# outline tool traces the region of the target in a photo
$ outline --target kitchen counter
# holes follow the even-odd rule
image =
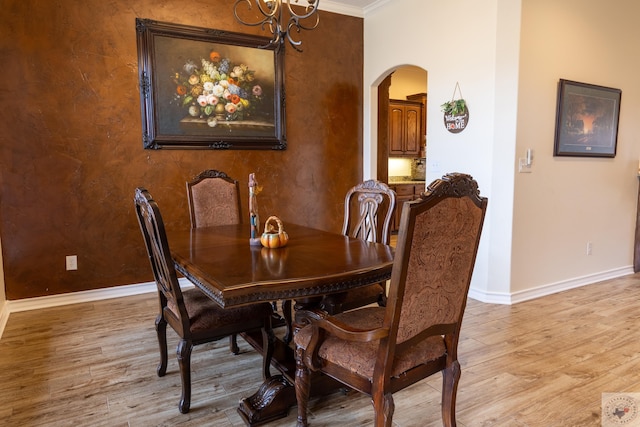
[[[409,177],[389,177],[388,185],[406,184],[425,185],[426,180],[420,180],[412,179]]]

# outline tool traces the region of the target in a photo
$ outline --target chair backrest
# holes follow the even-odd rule
[[[450,351],[456,352],[459,333],[479,243],[488,200],[484,197],[480,197],[477,183],[470,175],[454,173],[432,182],[420,199],[405,203],[403,207],[387,305],[386,321],[390,328],[390,336],[395,337],[396,353],[415,345],[430,336],[444,335]]]
[[[190,214],[192,228],[222,225],[237,224],[241,222],[241,210],[239,185],[237,181],[229,177],[226,173],[211,169],[202,172],[192,180],[186,183]]]
[[[385,244],[389,244],[390,236],[390,225],[396,202],[396,193],[384,183],[376,180],[368,180],[355,186],[348,191],[345,197],[344,218],[342,234],[351,237]]]
[[[183,334],[189,334],[189,318],[185,307],[174,264],[171,255],[163,220],[157,204],[145,188],[136,188],[134,198],[137,217],[147,250],[155,281],[157,285],[159,294],[161,311],[171,310],[174,319],[171,323],[173,327],[180,328],[177,332]]]

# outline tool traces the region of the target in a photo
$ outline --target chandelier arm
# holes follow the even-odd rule
[[[292,27],[291,21],[295,21],[294,25],[299,29],[306,30],[312,30],[316,28],[319,24],[319,17],[317,14],[315,17],[315,21],[312,26],[308,26],[300,21],[304,18],[297,18],[291,17],[289,20],[290,24],[289,22],[288,28]]]
[[[319,1],[317,0],[309,1],[309,5],[308,3],[307,6],[299,6],[304,8],[304,14],[299,14],[295,12],[291,3],[291,0],[281,0],[286,3],[288,10],[292,17],[294,16],[300,19],[305,19],[311,16],[316,13],[318,9]],[[296,3],[299,0],[295,0]]]
[[[241,17],[238,12],[240,5],[245,5],[247,11],[251,11],[253,8],[251,0],[236,0],[233,9],[236,20],[244,25],[253,26],[259,26],[268,23],[271,25],[270,21],[276,19],[277,21],[276,15],[279,13],[281,16],[281,11],[278,2],[272,2],[276,6],[270,9],[264,5],[263,6],[264,1],[256,0],[255,3],[259,11],[263,16],[263,18],[255,22],[247,21]]]
[[[251,26],[260,26],[264,32],[267,28],[273,34],[272,38],[269,44],[272,45],[281,44],[285,38],[286,38],[295,50],[302,51],[299,47],[303,42],[297,39],[292,36],[293,30],[299,34],[301,30],[312,30],[318,27],[319,23],[319,19],[318,10],[319,0],[306,0],[307,6],[297,5],[298,0],[235,0],[234,7],[234,15],[237,21],[244,25]],[[247,12],[253,10],[254,3],[263,18],[257,18],[257,21],[247,21],[240,16],[239,9],[245,7]],[[283,16],[284,2],[290,15],[285,30],[281,27],[285,21]],[[295,2],[298,9],[303,8],[304,13],[297,13],[292,6],[292,1]],[[308,24],[303,21],[310,20],[315,13],[315,20],[312,24]]]
[[[282,38],[282,32],[278,30],[279,26],[279,25],[275,28],[271,27],[270,30],[273,35],[273,36],[269,44],[272,45],[277,45],[281,42]]]
[[[294,49],[300,52],[302,52],[302,50],[298,47],[302,44],[302,40],[296,40],[292,37],[292,33],[291,28],[295,28],[297,33],[300,33],[300,29],[293,23],[292,24],[291,19],[287,30],[285,34],[286,34],[287,39],[291,45]]]
[[[262,0],[255,0],[261,13],[266,16],[274,17],[278,15],[281,16],[282,14],[280,1]],[[251,0],[245,0],[248,2]]]

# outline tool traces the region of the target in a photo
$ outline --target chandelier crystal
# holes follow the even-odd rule
[[[318,8],[319,0],[236,0],[234,7],[234,15],[237,21],[247,26],[260,26],[263,30],[267,27],[272,34],[270,45],[283,43],[286,38],[296,50],[301,51],[300,46],[303,42],[291,34],[293,32],[298,33],[302,30],[314,30],[319,24]],[[292,6],[293,2],[296,8]]]

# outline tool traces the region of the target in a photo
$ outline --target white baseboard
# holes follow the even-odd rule
[[[9,313],[7,301],[1,301],[0,304],[0,339],[2,336],[2,334],[4,330],[9,317]]]
[[[511,295],[512,294],[506,293],[488,292],[483,290],[479,290],[474,288],[469,289],[468,297],[477,301],[485,303],[497,304],[510,305],[512,304]]]
[[[579,287],[598,283],[607,280],[629,275],[634,273],[632,265],[594,274],[566,280],[512,293],[505,293],[487,292],[471,288],[469,292],[469,297],[476,300],[487,303],[500,304],[505,304],[509,305],[534,299],[572,289]]]
[[[10,314],[17,312],[47,308],[66,305],[129,296],[153,292],[158,291],[155,282],[147,282],[138,284],[118,286],[93,290],[75,292],[63,294],[6,301],[0,308],[0,340]],[[179,282],[182,288],[193,286],[186,278],[180,278]]]
[[[72,304],[95,301],[113,298],[135,295],[156,291],[155,281],[146,283],[120,286],[84,291],[47,296],[8,301],[9,313],[40,309]]]

